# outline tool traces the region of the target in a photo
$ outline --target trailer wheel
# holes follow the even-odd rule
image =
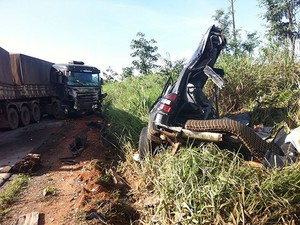
[[[34,103],[32,107],[32,120],[35,122],[39,122],[41,117],[41,114],[39,105],[36,103]]]
[[[30,122],[30,112],[28,107],[26,106],[22,106],[20,115],[20,119],[23,126],[27,126]]]
[[[14,108],[9,108],[7,113],[8,117],[8,120],[10,129],[14,129],[18,128],[19,124],[19,116],[17,110]]]

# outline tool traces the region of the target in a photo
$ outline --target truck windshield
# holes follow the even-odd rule
[[[99,86],[99,74],[86,73],[78,72],[72,72],[70,76],[68,78],[68,85],[73,86]]]

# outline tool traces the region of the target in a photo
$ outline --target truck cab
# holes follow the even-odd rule
[[[83,61],[72,61],[67,64],[53,64],[51,71],[51,82],[55,88],[57,93],[60,100],[60,106],[65,114],[72,114],[76,113],[82,114],[90,112],[101,112],[101,104],[103,99],[106,95],[102,93],[101,87],[102,85],[102,80],[100,76],[100,70],[95,67],[85,65]]]

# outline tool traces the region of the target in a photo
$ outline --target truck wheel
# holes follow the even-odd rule
[[[19,117],[16,109],[14,108],[9,108],[8,111],[8,120],[10,129],[14,129],[18,128],[19,124]]]
[[[59,101],[56,101],[52,103],[52,114],[55,119],[64,119],[64,115],[65,116],[61,108],[60,103]]]
[[[41,114],[39,105],[36,103],[34,103],[32,107],[32,120],[35,122],[39,122],[41,117]]]
[[[144,127],[141,132],[139,138],[139,145],[138,147],[140,159],[144,159],[146,155],[152,155],[156,146],[156,144],[152,142],[152,141],[148,139],[147,134],[148,131],[147,127]]]
[[[28,107],[26,106],[22,106],[20,115],[20,119],[23,126],[27,126],[30,122],[30,112]]]

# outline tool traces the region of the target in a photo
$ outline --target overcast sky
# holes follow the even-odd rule
[[[136,38],[138,32],[144,32],[147,39],[153,39],[157,41],[158,51],[165,58],[167,51],[171,56],[171,60],[185,58],[189,59],[208,27],[214,24],[212,17],[217,9],[227,9],[230,4],[230,0],[118,0],[0,0],[0,46],[10,52],[26,54],[56,63],[65,63],[71,60],[80,60],[97,67],[103,71],[110,66],[120,74],[122,67],[131,66],[132,59],[130,46],[131,40]],[[261,11],[256,0],[235,0],[236,22],[237,27],[251,32],[257,30],[262,34],[263,28],[260,16]]]

